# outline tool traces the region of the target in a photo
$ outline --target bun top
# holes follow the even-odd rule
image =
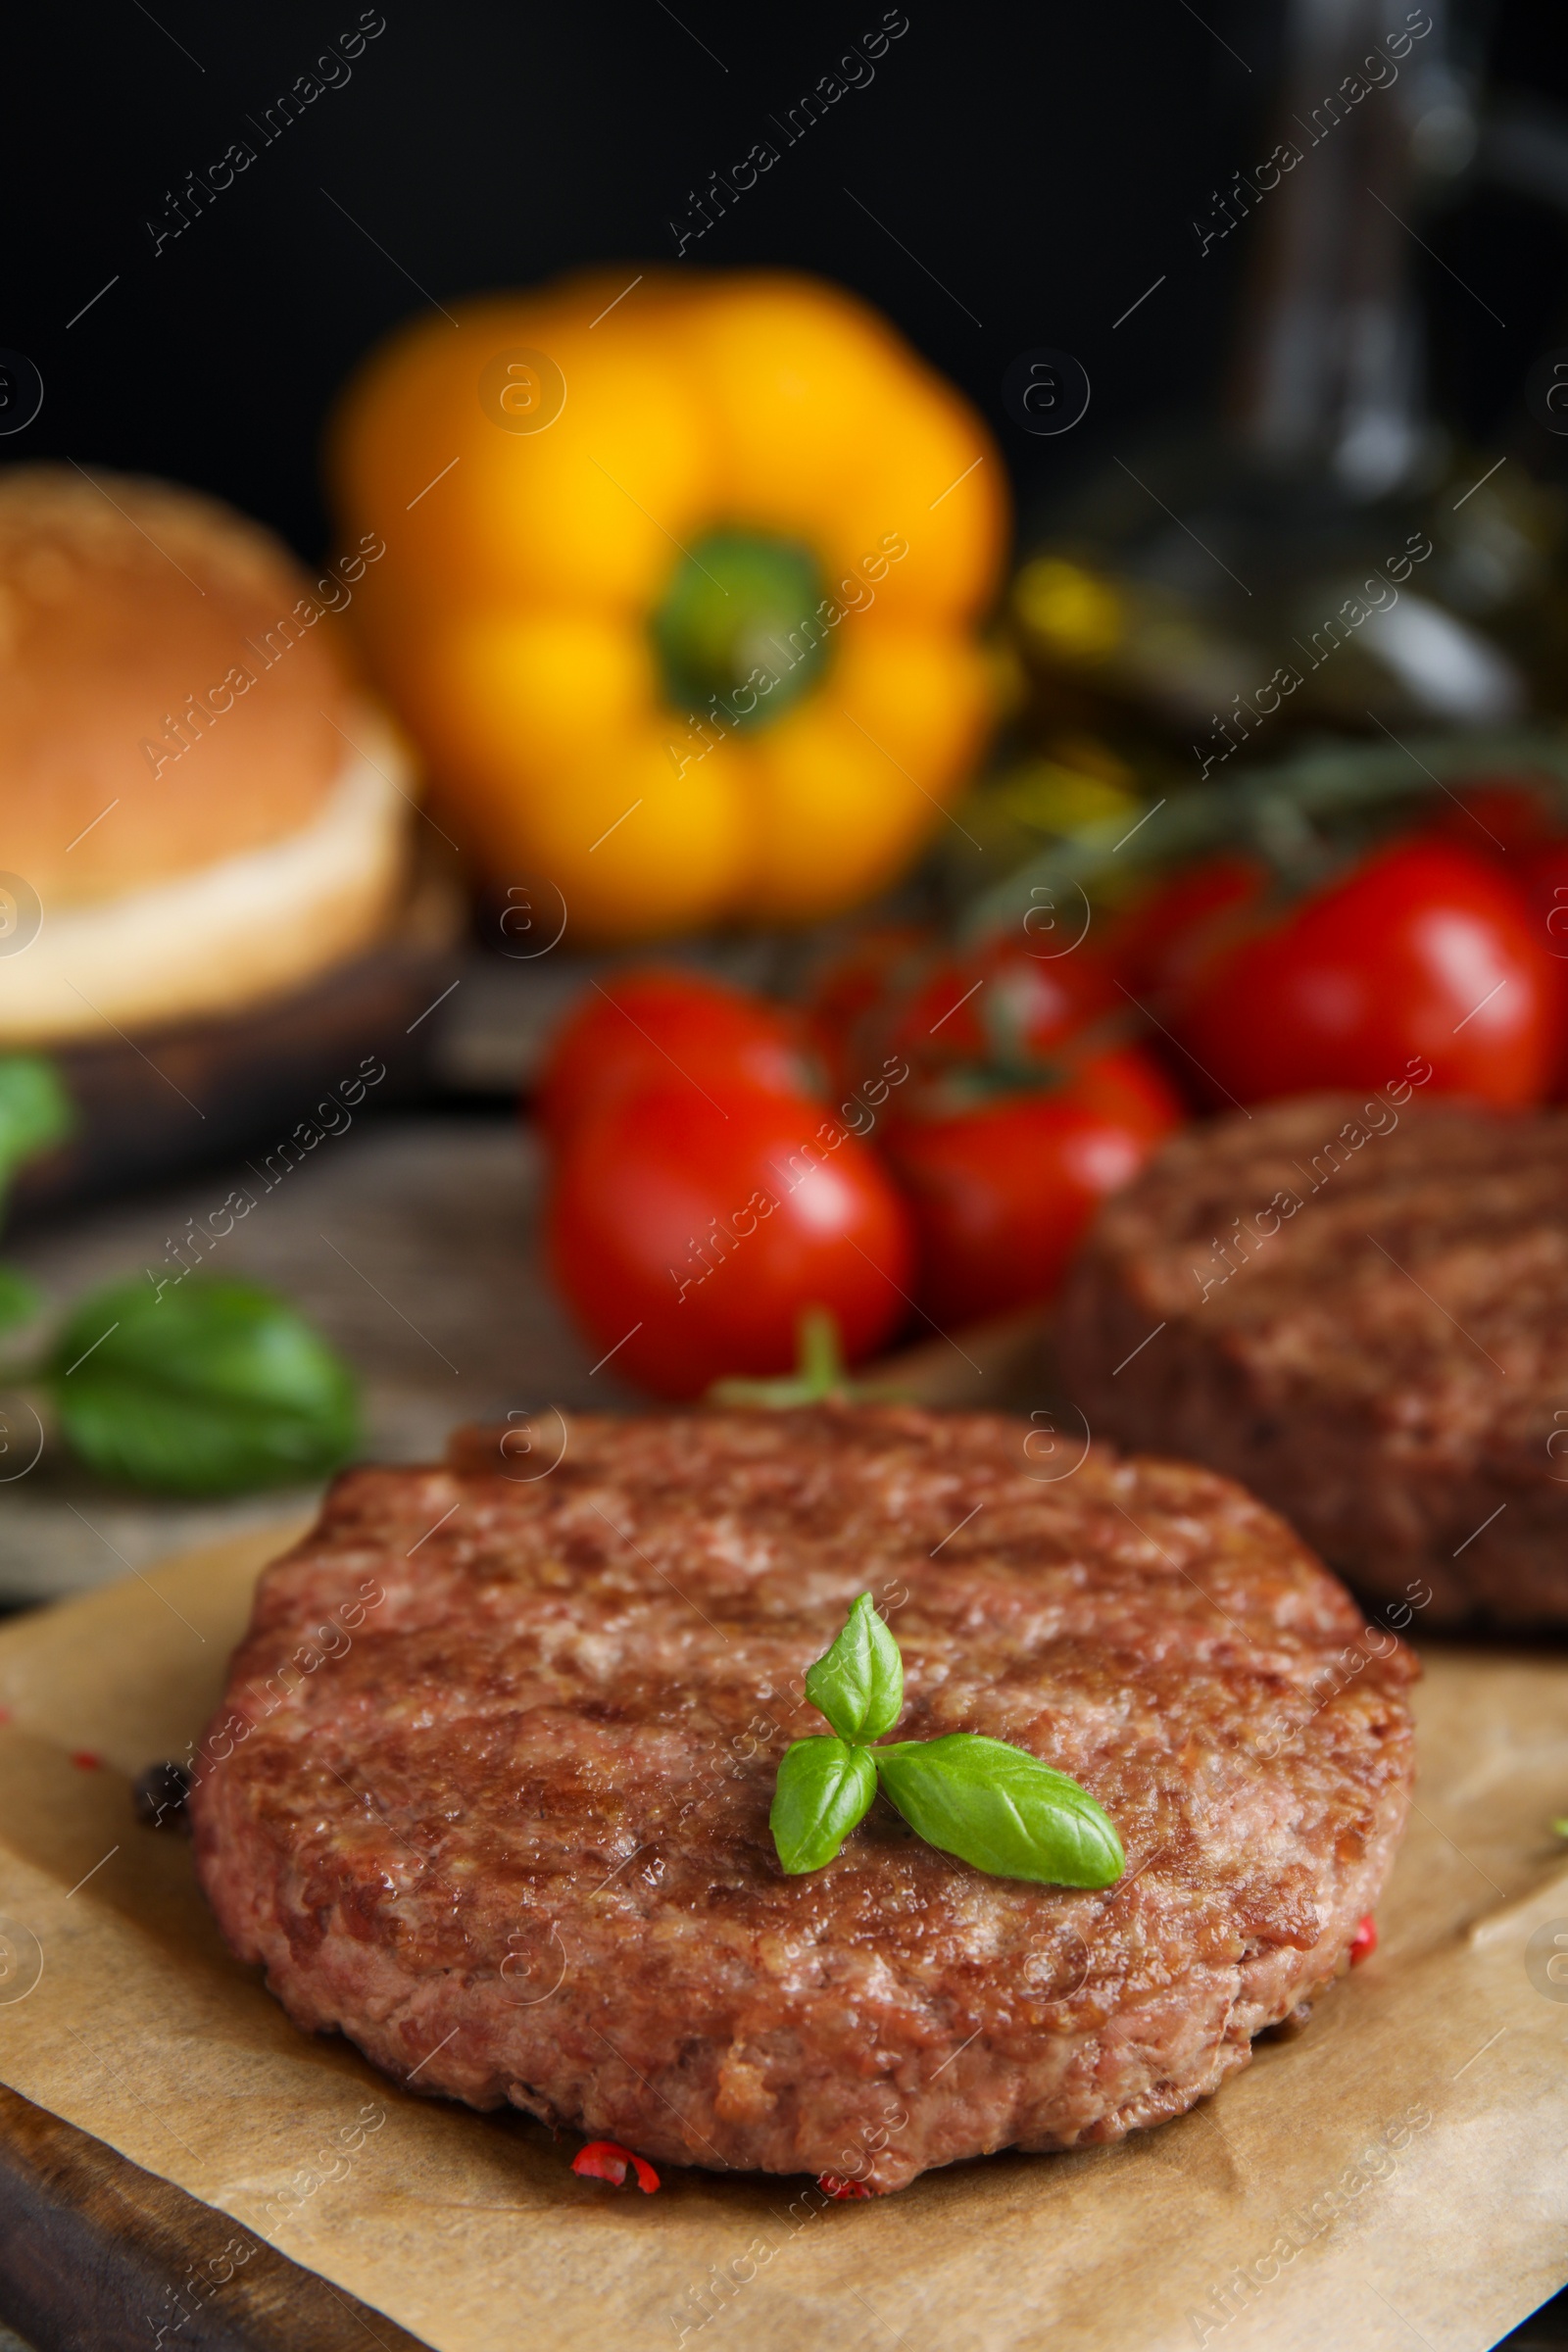
[[[28,882],[46,908],[119,896],[295,834],[317,814],[350,754],[351,683],[328,612],[349,603],[352,591],[333,576],[315,587],[276,539],[216,501],[160,482],[41,465],[0,471],[0,866]]]

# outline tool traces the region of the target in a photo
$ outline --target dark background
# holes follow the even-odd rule
[[[731,164],[882,15],[881,5],[738,15],[712,0],[644,0],[615,11],[384,0],[385,31],[270,147],[247,125],[361,16],[357,0],[292,8],[120,0],[49,13],[8,45],[0,343],[31,356],[46,383],[42,415],[0,448],[0,462],[47,455],[170,475],[217,491],[274,524],[307,555],[322,546],[315,451],[323,408],[359,355],[424,299],[536,278],[580,262],[672,260],[671,217],[686,218],[689,191]],[[869,86],[851,91],[686,255],[685,268],[782,263],[833,274],[871,298],[986,410],[1027,497],[1069,490],[1113,434],[1162,427],[1215,408],[1248,253],[1245,232],[1199,259],[1190,221],[1234,171],[1267,154],[1284,11],[1266,0],[1136,0],[1133,6],[963,11],[908,0],[909,30],[890,45]],[[1442,400],[1476,439],[1502,429],[1533,358],[1567,335],[1568,215],[1482,185],[1420,221],[1423,235],[1509,322],[1499,330],[1424,258]],[[1465,17],[1465,44],[1498,89],[1568,102],[1568,24],[1559,0],[1508,0]],[[1076,352],[1095,385],[1086,427],[1058,441],[1033,441],[1005,418],[999,384],[1010,359],[1041,344]],[[259,150],[255,163],[155,257],[146,221],[166,219],[169,195],[241,137]],[[1111,323],[1163,270],[1168,282],[1113,334]]]

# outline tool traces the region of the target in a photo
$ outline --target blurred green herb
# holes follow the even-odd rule
[[[69,1136],[76,1123],[74,1108],[54,1065],[41,1055],[0,1055],[0,1216],[16,1174],[25,1162],[49,1151]],[[0,1265],[0,1329],[31,1319],[42,1302],[33,1285],[13,1269]]]
[[[304,1481],[337,1467],[353,1449],[360,1436],[356,1386],[350,1370],[289,1303],[248,1283],[194,1276],[165,1298],[132,1281],[93,1293],[71,1312],[38,1371],[72,1449],[100,1475],[168,1493],[201,1496]]]
[[[810,1737],[791,1743],[780,1766],[769,1821],[781,1866],[792,1876],[813,1871],[831,1862],[872,1802],[878,1785],[923,1840],[994,1876],[1092,1888],[1113,1885],[1125,1868],[1125,1853],[1110,1819],[1082,1786],[1011,1744],[964,1732],[879,1747],[865,1744],[892,1728],[903,1706],[903,1668],[899,1645],[866,1592],[858,1597],[834,1644],[806,1674],[807,1694],[830,1722],[836,1738]]]
[[[64,1140],[76,1125],[74,1108],[53,1063],[40,1055],[0,1055],[0,1203],[20,1166]]]
[[[16,1174],[25,1162],[46,1152],[71,1134],[76,1122],[74,1108],[54,1065],[42,1056],[27,1054],[0,1055],[0,1216]],[[29,1321],[41,1308],[41,1295],[31,1283],[14,1269],[0,1263],[0,1330]]]
[[[0,1263],[0,1330],[29,1321],[41,1308],[43,1302],[41,1294],[34,1285],[13,1268]]]
[[[251,1284],[193,1275],[164,1294],[132,1280],[96,1291],[75,1304],[52,1340],[33,1360],[0,1368],[0,1386],[45,1391],[65,1440],[79,1459],[101,1476],[169,1494],[213,1495],[305,1481],[334,1469],[353,1451],[361,1436],[356,1384],[350,1369],[288,1302]],[[19,1167],[65,1140],[76,1124],[74,1108],[53,1064],[38,1055],[0,1056],[0,1211]],[[0,1329],[29,1321],[41,1310],[41,1294],[16,1270],[0,1263]]]

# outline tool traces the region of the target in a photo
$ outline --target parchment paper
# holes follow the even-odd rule
[[[1088,2352],[1155,2352],[1208,2342],[1230,2351],[1480,2352],[1568,2278],[1568,1866],[1548,1823],[1568,1809],[1568,1657],[1429,1646],[1422,1689],[1419,1808],[1380,1917],[1380,1950],[1329,1995],[1299,2038],[1260,2044],[1253,2067],[1186,2118],[1114,2146],[1062,2156],[1004,2156],[936,2173],[886,2200],[829,2205],[805,2181],[671,2172],[652,2198],[575,2180],[566,2142],[521,2117],[486,2118],[399,2091],[338,2039],[306,2039],[220,1943],[194,1886],[187,1839],[135,1825],[129,1784],[151,1759],[181,1754],[215,1699],[257,1567],[291,1532],[246,1538],[30,1617],[0,1633],[0,2079],[235,2219],[233,2261],[260,2235],[445,2351],[745,2346],[748,2352],[1004,2352],[1048,2344]],[[1560,1986],[1546,1972],[1561,1931]]]

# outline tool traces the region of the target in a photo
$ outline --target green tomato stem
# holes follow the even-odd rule
[[[797,1367],[793,1373],[771,1378],[731,1377],[714,1382],[708,1392],[707,1402],[721,1406],[743,1405],[778,1409],[854,1396],[856,1390],[845,1363],[836,1318],[828,1308],[817,1304],[804,1308],[797,1323]]]

